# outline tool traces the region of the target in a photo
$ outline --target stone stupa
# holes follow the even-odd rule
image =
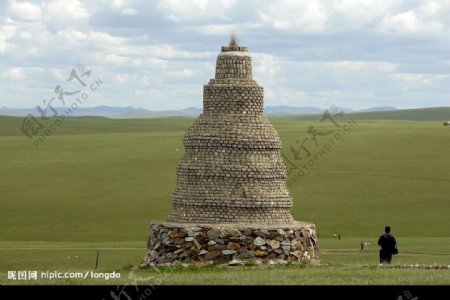
[[[178,166],[176,186],[172,196],[173,209],[166,221],[152,221],[149,244],[149,252],[143,265],[174,263],[191,260],[195,261],[245,259],[256,258],[281,260],[308,260],[317,258],[318,244],[314,224],[294,220],[290,212],[292,205],[292,199],[286,185],[286,169],[281,156],[281,141],[276,131],[264,115],[263,106],[264,90],[252,77],[252,60],[247,48],[237,44],[236,38],[232,36],[230,44],[223,47],[217,59],[215,77],[203,89],[203,112],[188,130],[184,138],[185,154]]]

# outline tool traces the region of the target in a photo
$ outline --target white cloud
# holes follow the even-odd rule
[[[401,81],[416,83],[418,82],[427,84],[431,83],[431,79],[426,77],[424,74],[419,74],[397,73],[399,74],[395,74],[395,77]]]
[[[24,30],[26,31],[21,31],[19,35],[20,37],[20,38],[24,39],[28,39],[32,37],[32,33],[30,31]]]
[[[68,29],[70,30],[61,30],[57,31],[53,39],[56,41],[60,41],[60,43],[56,44],[55,47],[68,48],[72,48],[76,46],[86,44],[89,40],[89,34],[87,33],[72,29]]]
[[[169,76],[183,78],[188,78],[193,76],[193,71],[185,68],[183,70],[169,71],[167,73]]]
[[[106,54],[105,57],[106,62],[111,64],[120,66],[123,65],[127,65],[129,61],[129,58],[123,56],[119,56],[115,54]]]
[[[128,82],[129,78],[128,74],[116,74],[115,76],[118,83],[123,84],[129,83]]]
[[[26,77],[35,76],[39,76],[43,74],[45,70],[44,68],[36,67],[10,67],[8,68],[3,68],[0,72],[1,76],[0,77],[5,79],[22,80],[28,78]]]
[[[126,8],[128,9],[124,9],[121,13],[121,14],[126,15],[133,16],[138,14],[138,11],[136,9],[132,8]]]
[[[355,71],[368,70],[382,72],[391,72],[395,71],[398,67],[398,65],[393,63],[387,62],[379,62],[357,61],[334,61],[332,62],[321,62],[321,65],[326,68],[338,69],[348,71]]]
[[[448,13],[450,9],[450,1],[446,0],[430,0],[426,1],[422,1],[419,6],[418,6],[416,11],[420,14],[419,15],[424,17],[425,18],[437,17],[442,21],[448,21]],[[440,17],[445,17],[445,20],[444,18]]]
[[[52,0],[44,2],[43,7],[45,14],[46,21],[50,23],[55,23],[59,26],[64,26],[73,23],[81,22],[85,22],[90,16],[86,6],[78,0],[73,0],[69,1],[63,0]]]
[[[439,84],[439,82],[446,84],[445,82],[450,78],[450,74],[431,74],[411,73],[397,73],[392,75],[396,81],[404,86],[408,85],[415,88],[421,88],[416,85],[427,86]]]
[[[25,77],[25,73],[24,75],[23,69],[14,67],[8,70],[7,75],[8,76],[12,79],[24,79]]]
[[[0,25],[0,34],[6,39],[10,39],[15,35],[16,35],[17,30],[17,26],[15,25],[7,24],[3,24],[5,25]]]
[[[156,8],[162,12],[168,19],[179,22],[184,21],[194,21],[204,19],[220,19],[224,20],[228,19],[227,13],[236,5],[237,1],[235,0],[190,0],[192,1],[184,0],[159,0]]]
[[[37,22],[43,20],[43,14],[40,6],[29,2],[19,2],[15,0],[8,0],[6,8],[9,16],[25,21]]]
[[[16,35],[17,31],[17,26],[7,23],[3,25],[0,24],[0,53],[5,53],[8,49],[9,48],[11,49],[15,47],[15,44],[11,42],[11,39]]]
[[[394,10],[399,1],[383,0],[338,0],[336,1],[332,1],[326,8],[330,20],[328,24],[329,29],[336,31],[361,30],[365,27],[370,30],[371,27],[381,21],[386,14],[386,13]]]
[[[380,27],[380,31],[384,33],[395,34],[401,34],[408,33],[406,34],[423,33],[423,34],[430,33],[435,33],[439,32],[443,30],[442,24],[435,20],[423,21],[419,19],[414,11],[408,11],[399,14],[393,15],[389,15],[385,16],[382,22]]]
[[[123,0],[113,0],[112,3],[113,7],[116,9],[122,9],[124,7],[125,3],[125,1]]]
[[[264,87],[265,97],[265,105],[268,106],[282,105],[299,106],[311,106],[309,102],[310,98],[306,94],[305,92],[299,89],[289,88],[288,89],[275,86]]]
[[[325,28],[327,20],[327,15],[320,0],[296,1],[284,1],[282,6],[279,2],[266,2],[267,5],[262,6],[258,9],[262,22],[266,23],[278,30],[298,30],[302,32],[315,32],[323,30]]]
[[[144,59],[145,63],[146,64],[155,68],[159,68],[163,69],[167,68],[168,63],[167,60],[162,59],[154,57],[148,57]]]
[[[92,44],[96,44],[104,46],[118,46],[123,45],[124,42],[124,38],[115,36],[112,35],[104,32],[98,31],[90,31],[89,33],[90,43]]]
[[[234,24],[214,24],[208,25],[201,25],[195,26],[191,28],[187,28],[192,30],[194,30],[193,31],[203,35],[228,35],[233,32],[237,31],[238,26]]]
[[[1,34],[0,35],[0,53],[1,53],[5,52],[6,46],[6,41],[5,37]]]
[[[253,77],[259,81],[263,85],[275,85],[278,77],[282,71],[281,67],[282,65],[281,60],[273,55],[265,53],[252,53],[253,71]]]
[[[66,81],[68,77],[67,75],[67,71],[60,68],[51,68],[49,71],[52,76],[52,81],[60,82],[61,81]]]
[[[187,26],[184,31],[188,31],[203,35],[212,36],[217,36],[221,35],[224,36],[228,36],[233,33],[239,33],[239,35],[246,33],[250,33],[256,31],[265,29],[263,23],[253,22],[239,22],[241,23],[225,24],[204,24],[191,26]]]

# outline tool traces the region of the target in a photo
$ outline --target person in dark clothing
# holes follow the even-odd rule
[[[381,246],[380,255],[380,263],[385,263],[390,264],[392,259],[392,255],[397,253],[396,252],[396,247],[397,243],[395,238],[390,232],[391,229],[390,226],[386,226],[385,229],[385,234],[384,234],[380,236],[378,241],[378,245]]]

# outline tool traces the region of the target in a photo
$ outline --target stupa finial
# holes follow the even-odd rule
[[[221,51],[224,52],[233,52],[237,51],[242,52],[246,52],[248,51],[247,47],[242,46],[241,47],[240,42],[236,34],[232,33],[234,34],[231,34],[229,44],[226,46],[222,46]]]
[[[236,34],[232,34],[230,37],[229,47],[232,47],[239,46],[238,43],[238,39]]]

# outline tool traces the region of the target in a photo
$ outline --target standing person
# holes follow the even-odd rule
[[[364,243],[362,240],[360,244],[361,250],[362,252],[364,249]]]
[[[385,262],[390,265],[392,259],[392,255],[397,253],[397,249],[396,247],[397,243],[395,237],[390,233],[391,229],[390,226],[386,226],[385,229],[385,234],[384,234],[380,236],[378,241],[378,245],[381,246],[380,253],[380,262],[381,264]]]

